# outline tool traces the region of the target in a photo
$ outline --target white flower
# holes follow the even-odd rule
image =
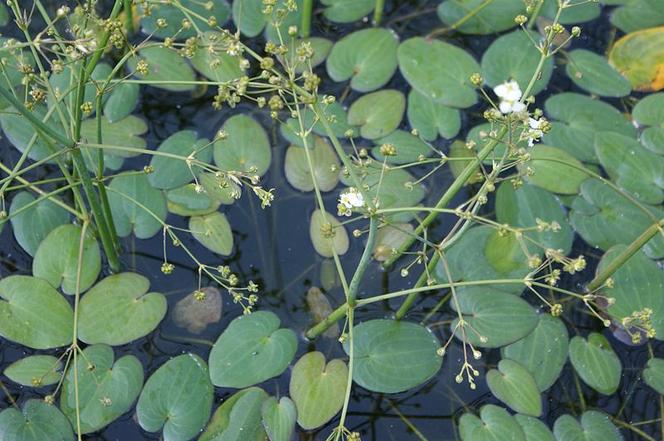
[[[494,88],[494,92],[501,100],[499,107],[502,114],[523,112],[526,108],[525,104],[519,101],[522,97],[522,92],[517,82],[513,80],[507,82],[499,85]]]
[[[354,187],[350,187],[348,190],[340,194],[339,201],[337,207],[339,216],[350,216],[354,208],[358,208],[363,207],[365,203],[363,195]]]
[[[528,121],[529,127],[527,133],[526,131],[526,136],[528,140],[528,146],[533,147],[535,142],[540,140],[543,135],[542,125],[543,121],[534,119],[530,117]]]

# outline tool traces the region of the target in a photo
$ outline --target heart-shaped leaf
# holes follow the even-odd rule
[[[59,410],[56,406],[47,404],[43,400],[31,399],[26,402],[20,411],[12,407],[6,409],[0,413],[0,432],[4,441],[73,441],[75,438],[68,420]]]
[[[103,343],[113,346],[122,345],[142,337],[153,331],[165,316],[167,305],[166,299],[162,294],[154,292],[148,293],[149,285],[148,279],[135,273],[122,273],[107,277],[98,283],[85,294],[80,302],[78,329],[80,339],[89,344]]]
[[[333,81],[341,82],[350,79],[351,88],[360,92],[369,92],[377,89],[385,85],[395,73],[397,66],[397,56],[398,38],[396,34],[390,30],[381,28],[370,28],[354,32],[344,37],[334,44],[327,61],[327,71]]]
[[[127,65],[131,72],[138,78],[145,81],[149,81],[151,86],[175,92],[190,91],[194,89],[195,74],[193,70],[183,57],[179,55],[176,50],[162,46],[149,46],[140,50],[137,55],[129,58]],[[137,66],[140,61],[147,63],[148,70],[147,76],[137,71]]]
[[[279,400],[275,397],[270,397],[263,403],[262,410],[262,415],[263,425],[270,441],[290,441],[294,430],[297,418],[297,410],[294,402],[289,397],[283,397]]]
[[[321,119],[326,118],[335,136],[339,138],[347,137],[347,131],[353,132],[353,136],[358,136],[355,129],[347,121],[347,113],[345,108],[336,101],[327,105],[321,106],[321,114],[320,119],[314,111],[308,108],[301,110],[301,114],[304,130],[312,129],[315,134],[327,137],[327,133]],[[290,142],[295,145],[305,146],[300,136],[300,124],[298,118],[289,118],[286,123],[280,126],[281,134]],[[307,137],[307,143],[308,147],[314,146],[315,139],[311,133]]]
[[[376,140],[377,146],[372,149],[372,153],[376,159],[392,164],[404,164],[416,162],[420,159],[431,155],[435,151],[429,145],[416,136],[408,132],[401,130],[396,130],[387,136]],[[380,152],[381,146],[385,144],[390,144],[396,148],[396,155],[388,156],[383,156]]]
[[[51,231],[69,221],[69,214],[65,209],[55,203],[49,198],[40,201],[35,203],[36,198],[29,193],[22,191],[14,196],[11,203],[9,213],[11,217],[12,228],[17,242],[26,252],[32,256],[36,253],[39,245]],[[31,204],[28,208],[23,208]]]
[[[626,33],[649,28],[664,25],[664,11],[660,6],[659,0],[644,0],[618,1],[614,0],[613,3],[623,5],[611,11],[611,15],[610,19],[611,23]],[[607,6],[610,3],[606,2]]]
[[[560,375],[567,359],[569,340],[567,330],[561,320],[546,314],[541,314],[536,328],[524,338],[502,348],[501,353],[504,358],[515,360],[525,367],[534,378],[540,391],[543,392],[551,387]]]
[[[175,214],[186,217],[189,216],[204,216],[216,212],[222,203],[211,196],[214,196],[206,190],[204,185],[199,183],[199,185],[203,185],[204,192],[194,183],[190,183],[180,187],[167,191],[166,196],[168,211]]]
[[[453,138],[459,133],[461,126],[461,119],[459,110],[438,103],[415,90],[411,90],[408,96],[408,103],[407,116],[410,126],[417,131],[420,137],[427,141],[434,141],[439,135],[444,138],[449,139]]]
[[[481,62],[482,74],[487,84],[491,87],[495,87],[510,80],[515,80],[519,85],[521,90],[525,91],[538,65],[541,55],[539,50],[532,42],[540,38],[535,32],[519,29],[508,34],[498,37],[483,54]],[[553,58],[548,58],[541,67],[541,73],[530,92],[533,96],[545,89],[551,77],[553,70]]]
[[[249,37],[254,37],[260,34],[264,28],[269,17],[263,13],[264,6],[263,5],[262,0],[234,0],[232,3],[232,8],[233,20],[238,29],[245,35]]]
[[[269,140],[266,133],[262,126],[251,117],[240,114],[232,117],[225,121],[221,129],[226,132],[226,138],[217,140],[214,144],[214,161],[223,171],[241,171],[261,176],[266,173],[269,168],[272,158]]]
[[[437,11],[438,16],[443,23],[448,26],[455,26],[458,31],[467,34],[491,34],[500,32],[511,28],[515,26],[514,17],[520,14],[526,13],[526,8],[522,1],[516,0],[510,0],[494,1],[487,3],[482,0],[447,0],[439,4]],[[469,11],[475,11],[473,15],[469,14]]]
[[[195,175],[202,168],[194,163],[190,165],[183,159],[174,158],[169,155],[174,155],[184,158],[191,158],[204,163],[210,162],[212,155],[212,149],[207,139],[198,139],[196,131],[184,130],[175,133],[162,142],[157,150],[165,155],[154,155],[150,163],[154,171],[149,175],[148,180],[153,187],[161,189],[172,189],[191,182]]]
[[[269,396],[261,388],[252,387],[238,392],[225,400],[215,412],[210,422],[198,441],[266,441],[266,433],[261,422],[261,409]]]
[[[589,244],[605,250],[616,244],[630,244],[645,230],[664,216],[664,212],[654,207],[647,207],[650,215],[638,208],[623,196],[600,181],[593,179],[589,179],[582,184],[580,195],[574,199],[571,205],[570,221],[577,233]],[[650,258],[659,258],[664,256],[664,238],[656,236],[644,245],[644,251]]]
[[[595,333],[590,333],[587,340],[579,336],[572,338],[569,345],[569,354],[570,360],[576,371],[584,382],[589,386],[601,393],[607,395],[613,394],[617,389],[619,385],[622,369],[621,362],[611,347],[610,343],[601,334]]]
[[[632,194],[641,201],[649,204],[658,205],[664,201],[664,158],[644,148],[636,140],[614,133],[601,133],[595,137],[595,150],[601,164],[615,183]]]
[[[646,383],[661,395],[664,395],[664,359],[658,358],[650,358],[643,372],[643,378]]]
[[[657,91],[664,88],[664,77],[662,69],[664,65],[664,26],[644,29],[625,35],[613,44],[609,56],[610,63],[620,72],[629,79],[633,89],[639,91]]]
[[[646,126],[641,133],[640,141],[643,146],[656,153],[660,154],[664,154],[664,110],[664,93],[657,93],[648,95],[639,101],[633,109],[632,114],[633,119],[641,126]]]
[[[360,132],[361,136],[367,139],[376,139],[387,135],[396,130],[402,120],[405,109],[405,96],[399,91],[391,89],[384,89],[379,91],[367,94],[362,96],[353,102],[348,112],[348,124],[355,126],[360,126]]]
[[[198,435],[210,416],[213,400],[214,388],[211,383],[206,363],[199,356],[187,353],[171,359],[160,367],[147,381],[140,395],[136,409],[138,422],[143,429],[149,432],[157,432],[163,428],[163,441],[186,441]]]
[[[561,24],[568,24],[581,23],[593,20],[599,16],[601,12],[599,4],[593,3],[589,3],[584,0],[569,0],[568,6],[561,11],[559,18]],[[543,16],[553,19],[556,15],[559,9],[559,6],[556,0],[544,0],[541,12]]]
[[[36,133],[33,127],[18,111],[11,107],[5,109],[0,116],[0,124],[8,141],[22,153],[26,151],[30,145],[31,146],[27,157],[34,160],[41,160],[58,150],[58,147],[54,146],[49,138],[44,138]],[[32,111],[33,115],[47,124],[51,129],[64,135],[65,131],[57,118],[53,115],[47,118],[46,106],[40,105],[36,105]]]
[[[581,183],[589,177],[580,161],[565,151],[557,148],[540,144],[536,144],[531,150],[529,160],[519,165],[519,168],[523,171],[529,168],[532,174],[527,174],[527,178],[528,182],[539,187],[551,192],[561,194],[578,194]],[[561,176],[565,176],[565,179],[560,179]]]
[[[415,90],[436,102],[448,106],[462,108],[470,107],[477,102],[476,92],[469,79],[472,74],[479,72],[480,67],[473,57],[463,50],[450,44],[437,40],[429,40],[419,37],[415,37],[402,42],[398,49],[398,62],[401,73]]]
[[[387,320],[373,320],[362,323],[354,328],[353,347],[354,366],[353,371],[353,378],[356,383],[369,390],[382,393],[396,393],[416,387],[433,377],[441,367],[442,359],[436,352],[440,346],[439,340],[427,329],[415,323]],[[351,343],[348,339],[344,344],[344,350],[350,355]]]
[[[613,287],[604,291],[603,294],[614,298],[614,303],[607,308],[608,313],[613,317],[616,322],[621,323],[624,318],[629,318],[635,313],[640,313],[647,309],[651,311],[650,321],[655,332],[655,338],[664,340],[664,299],[660,294],[664,288],[664,273],[657,263],[648,258],[643,252],[638,251],[633,255],[612,275]],[[604,255],[598,266],[597,271],[604,271],[617,256],[625,250],[626,245],[616,245],[608,250]]]
[[[148,127],[145,121],[137,116],[130,115],[116,122],[111,122],[106,118],[102,118],[101,130],[103,135],[102,139],[104,146],[130,147],[136,149],[145,149],[146,145],[146,141],[141,137],[147,132]],[[98,137],[97,123],[96,118],[91,118],[84,121],[81,126],[81,137],[84,142],[93,143],[97,143]],[[138,156],[140,152],[104,147],[104,153],[124,158]],[[84,154],[92,158],[93,164],[92,170],[97,170],[97,161],[98,149],[84,148],[82,150]]]
[[[620,97],[628,95],[631,91],[631,86],[628,80],[612,67],[606,58],[593,52],[582,49],[578,49],[567,53],[568,63],[566,69],[567,76],[579,87],[595,95],[610,97]]]
[[[81,434],[94,432],[106,426],[131,409],[141,390],[144,378],[142,363],[132,355],[127,355],[114,362],[114,354],[111,347],[104,345],[95,345],[86,348],[78,359],[76,365],[71,367],[66,374],[62,389],[60,406],[62,411],[70,420],[76,429],[79,417],[80,421]],[[75,376],[74,369],[77,369],[77,380]],[[77,398],[79,404],[77,413]]]
[[[311,170],[313,168],[313,174],[320,191],[329,191],[336,187],[339,180],[339,174],[340,164],[336,153],[325,139],[315,135],[314,139],[313,148],[305,149],[298,146],[291,146],[287,149],[284,166],[286,179],[292,186],[301,191],[312,191],[314,187]],[[311,159],[307,159],[307,153]],[[308,162],[311,161],[311,169]]]
[[[520,364],[510,359],[503,359],[498,364],[498,368],[488,371],[486,375],[486,380],[489,387],[494,396],[506,404],[515,411],[528,415],[537,417],[541,415],[542,411],[542,406],[540,394],[535,380],[528,370]]]
[[[280,327],[280,320],[274,313],[267,311],[259,311],[248,315],[241,316],[233,320],[226,329],[219,337],[211,350],[209,359],[211,380],[216,386],[242,388],[256,384],[277,376],[283,373],[293,358],[297,348],[297,338],[292,330]]]
[[[389,259],[397,249],[411,237],[414,228],[411,224],[403,223],[397,223],[399,224],[386,225],[378,229],[376,236],[373,252],[373,258],[376,260],[381,262]]]
[[[544,422],[534,417],[525,415],[517,414],[513,416],[521,427],[525,435],[527,441],[556,441],[553,434]]]
[[[138,84],[122,82],[115,85],[112,90],[104,106],[104,115],[109,122],[112,123],[119,121],[130,115],[137,105],[139,96],[140,88]]]
[[[592,410],[584,412],[581,416],[580,424],[574,417],[567,415],[563,415],[556,420],[554,426],[554,434],[557,441],[622,441],[623,439],[619,431],[611,421],[608,415],[602,412]]]
[[[226,256],[231,254],[233,247],[233,236],[230,224],[224,214],[218,212],[214,212],[203,216],[194,216],[189,219],[189,229],[194,238],[210,250],[218,254]]]
[[[324,14],[327,19],[333,22],[342,23],[350,23],[360,19],[368,14],[374,9],[375,3],[373,0],[322,0],[322,3],[327,6],[324,11]]]
[[[489,404],[484,406],[480,409],[480,418],[470,413],[464,413],[459,420],[459,434],[462,441],[500,441],[504,440],[517,441],[527,441],[524,433],[516,419],[512,416],[504,409],[494,405]]]
[[[297,422],[305,430],[315,429],[325,424],[337,414],[343,406],[348,375],[348,369],[345,363],[339,359],[335,359],[326,364],[325,356],[319,352],[309,352],[302,356],[292,368],[290,384],[290,395],[297,408]]]
[[[152,237],[163,228],[163,223],[167,213],[165,197],[161,192],[150,185],[147,175],[127,172],[114,177],[108,188],[108,199],[117,233],[120,237],[125,237],[133,233],[140,239],[146,239]]]
[[[59,382],[62,375],[62,362],[56,357],[45,355],[31,355],[14,362],[4,370],[4,375],[13,381],[24,386],[33,387],[39,387],[51,385]]]
[[[311,240],[315,250],[319,254],[324,257],[332,257],[336,254],[341,255],[345,254],[348,250],[349,246],[349,238],[345,227],[334,217],[329,213],[324,213],[320,210],[316,210],[312,214],[310,221],[310,227],[309,231]]]
[[[55,288],[62,287],[63,293],[72,295],[76,293],[78,276],[79,251],[82,229],[79,225],[67,224],[54,229],[42,242],[37,250],[33,262],[33,275],[47,281]],[[83,242],[82,255],[80,259],[81,265],[80,274],[79,293],[86,291],[96,280],[101,270],[101,257],[98,243],[88,229]]]
[[[72,342],[73,328],[73,312],[69,302],[50,285],[47,281],[33,277],[19,275],[3,278],[0,283],[0,336],[14,342],[36,349],[49,349],[67,345]]]
[[[458,308],[454,302],[453,308],[462,314],[469,327],[463,335],[458,325],[458,318],[452,323],[451,327],[458,339],[464,339],[475,346],[487,348],[497,348],[514,342],[526,336],[536,327],[538,320],[535,310],[524,300],[514,295],[498,291],[491,292],[490,288],[477,287],[470,289],[457,289]]]
[[[223,34],[216,32],[206,32],[200,36],[197,51],[191,59],[192,66],[204,76],[213,81],[222,83],[231,81],[242,77],[244,73],[240,66],[240,57],[228,54],[226,50],[228,46],[226,38]]]

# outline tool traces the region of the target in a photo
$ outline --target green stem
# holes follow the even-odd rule
[[[303,6],[301,20],[301,29],[300,34],[302,38],[309,38],[311,31],[311,25],[313,10],[313,6],[314,0],[303,0]]]
[[[131,4],[131,0],[124,0],[124,4],[123,8],[125,13],[125,26],[127,35],[129,35],[134,32],[133,31],[133,12]]]
[[[379,26],[381,22],[384,8],[384,0],[376,0],[375,2],[374,15],[374,26]]]
[[[348,297],[347,301],[351,308],[355,307],[358,289],[364,274],[370,261],[375,242],[377,227],[377,221],[373,215],[370,219],[369,232],[367,242],[359,263],[349,286]]]
[[[664,234],[664,218],[648,228],[615,258],[587,285],[587,291],[592,292],[598,289],[628,260],[650,240],[659,232]]]

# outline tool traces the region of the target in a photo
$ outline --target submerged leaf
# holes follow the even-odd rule
[[[199,334],[210,324],[216,323],[221,319],[222,303],[221,294],[217,288],[211,287],[207,287],[193,292],[177,302],[173,311],[173,318],[176,325],[182,328],[186,328],[188,332]]]
[[[312,243],[317,253],[324,257],[332,257],[336,254],[341,255],[345,254],[348,250],[349,246],[349,238],[345,227],[334,217],[329,213],[317,210],[312,213],[309,231]]]

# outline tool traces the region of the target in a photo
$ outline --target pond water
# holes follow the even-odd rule
[[[313,323],[305,299],[309,287],[322,285],[321,269],[331,264],[316,254],[310,241],[308,221],[315,207],[313,194],[296,191],[286,183],[283,170],[285,150],[288,145],[267,113],[240,105],[236,109],[216,111],[209,106],[212,91],[197,99],[145,87],[138,113],[149,123],[148,145],[155,146],[178,130],[195,128],[200,137],[212,138],[229,114],[250,113],[268,130],[273,148],[273,161],[263,186],[278,188],[272,208],[262,210],[255,198],[245,196],[235,204],[223,208],[231,223],[235,237],[235,251],[229,258],[223,259],[207,250],[190,237],[183,238],[200,260],[212,265],[227,264],[243,280],[255,280],[261,287],[259,308],[275,311],[284,325],[300,333],[298,356],[313,349],[323,352],[327,358],[347,358],[336,340],[324,337],[314,342],[307,341],[302,334]],[[363,440],[456,440],[454,422],[466,409],[477,409],[485,403],[499,403],[488,390],[482,375],[500,359],[497,351],[487,352],[482,361],[477,390],[453,381],[462,361],[461,346],[455,340],[446,356],[442,369],[435,378],[419,388],[400,394],[386,395],[369,392],[354,385],[346,427],[361,433]],[[116,349],[116,357],[132,353],[143,362],[147,377],[171,357],[188,351],[207,359],[211,344],[233,319],[243,312],[224,295],[222,319],[199,334],[192,334],[174,324],[172,313],[174,304],[198,287],[198,270],[181,249],[169,248],[169,261],[177,266],[172,276],[165,276],[160,270],[162,259],[162,237],[158,235],[148,240],[126,240],[122,260],[125,268],[145,275],[151,282],[151,290],[167,294],[170,311],[157,330],[147,337]],[[658,394],[636,380],[649,355],[645,347],[629,347],[612,339],[624,366],[622,386],[616,394],[606,397],[576,383],[569,367],[544,398],[546,421],[551,426],[557,417],[572,410],[570,404],[578,402],[577,386],[583,389],[587,406],[601,409],[626,421],[644,421],[659,418]],[[438,1],[396,1],[387,1],[384,20],[403,40],[410,36],[422,35],[442,25],[433,11]],[[417,274],[403,278],[397,269],[385,273],[374,261],[367,272],[358,297],[375,295],[413,286]],[[30,273],[31,259],[15,242],[10,228],[5,228],[0,237],[0,277]],[[140,430],[131,411],[101,431],[84,437],[89,440],[156,440],[161,436]],[[407,317],[412,321],[425,321],[442,342],[448,338],[451,312],[445,308],[431,316],[427,314],[436,304],[436,295],[423,297],[418,310]],[[587,47],[599,53],[605,50],[610,39],[606,15],[583,25],[583,36],[574,47]],[[6,389],[0,390],[0,410],[33,396],[43,397],[48,391],[20,387],[3,379]],[[2,340],[0,348],[0,371],[16,360],[30,353],[25,347]],[[399,299],[372,305],[371,311],[358,310],[357,320],[392,316],[400,304]],[[364,25],[337,26],[315,20],[313,33],[334,40]],[[470,39],[455,35],[452,40],[479,58],[493,37]],[[432,204],[453,178],[449,173],[440,173],[426,183]],[[289,376],[287,372],[280,377],[260,385],[271,395],[287,394]],[[481,121],[482,104],[463,112],[461,139],[470,127]],[[351,240],[351,249],[342,261],[351,274],[363,249],[362,240]],[[299,432],[297,440],[324,440],[337,422],[336,417],[327,425],[313,432]],[[575,89],[564,74],[556,71],[548,88],[551,93]],[[597,322],[578,310],[573,326],[602,331]],[[2,139],[0,146],[0,155],[6,163],[13,163],[18,157],[17,151]],[[577,238],[574,248],[587,256],[591,267],[600,255]],[[343,293],[338,285],[327,292],[333,306],[343,303]],[[324,82],[326,94],[346,95],[342,85]],[[579,290],[593,272],[588,270],[568,288]],[[405,82],[398,72],[387,86],[404,90]],[[236,391],[216,388],[215,404]],[[641,430],[656,437],[658,423],[641,425]],[[333,191],[325,194],[326,206],[335,207],[337,194]],[[452,220],[443,217],[434,231],[444,233]],[[126,169],[138,169],[145,165],[138,160],[126,161]],[[170,215],[167,222],[184,227],[186,220]],[[654,343],[654,353],[664,354],[664,344]],[[360,94],[350,91],[343,102],[347,104]],[[440,139],[434,145],[444,150],[450,142]],[[640,439],[629,431],[623,431],[626,440]],[[325,67],[318,67],[317,74],[325,76]],[[203,287],[210,282],[203,278]]]

